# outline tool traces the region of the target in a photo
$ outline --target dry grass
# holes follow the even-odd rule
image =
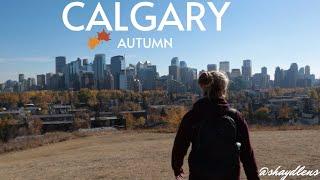
[[[124,131],[120,132],[107,132],[97,136],[85,137],[28,150],[0,155],[0,175],[1,179],[149,179],[173,179],[172,172],[170,166],[170,157],[174,134],[166,133],[159,133]],[[298,165],[304,165],[311,169],[319,169],[320,159],[319,149],[320,147],[320,132],[317,130],[294,130],[290,131],[257,131],[252,132],[251,136],[259,167],[268,166],[266,167],[275,168],[280,165],[288,169],[293,169]],[[187,170],[187,166],[183,167]]]
[[[103,130],[97,131],[75,131],[71,133],[69,132],[59,132],[47,133],[43,135],[22,136],[11,140],[8,141],[10,142],[4,143],[0,142],[0,154],[16,151],[29,149],[51,144],[65,141],[73,139],[85,137],[90,136],[95,136],[102,135],[109,132],[110,130],[111,129],[105,130],[101,129]]]
[[[299,130],[320,130],[320,125],[287,125],[273,126],[255,125],[251,125],[250,128],[251,131],[282,131]]]
[[[55,132],[57,133],[48,133],[44,135],[26,136],[17,138],[9,141],[9,142],[0,144],[0,154],[3,153],[14,151],[23,150],[31,148],[33,148],[49,144],[65,141],[74,138],[71,133]]]

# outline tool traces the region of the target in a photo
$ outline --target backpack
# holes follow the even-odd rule
[[[189,159],[190,173],[199,178],[204,179],[237,179],[237,171],[239,171],[240,163],[239,157],[241,144],[236,140],[238,139],[237,126],[233,118],[231,117],[235,117],[236,110],[230,108],[226,113],[217,115],[216,114],[215,119],[205,119],[198,124],[198,131],[194,138],[195,139],[192,145],[193,147]]]

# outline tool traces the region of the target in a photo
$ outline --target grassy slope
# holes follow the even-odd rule
[[[140,133],[131,132],[112,132],[99,136],[94,136],[72,140],[18,152],[14,152],[0,155],[0,179],[107,179],[172,179],[172,174],[170,166],[170,157],[173,138],[175,134]],[[305,165],[310,169],[319,169],[320,159],[320,131],[316,130],[306,130],[296,131],[256,131],[252,132],[251,136],[255,150],[259,167],[266,166],[272,168],[276,168],[279,164],[287,169],[293,169],[298,165]]]

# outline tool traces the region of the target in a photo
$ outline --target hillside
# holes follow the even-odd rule
[[[139,133],[133,132],[111,132],[102,136],[95,136],[71,140],[63,142],[28,150],[0,155],[0,175],[1,179],[173,179],[173,175],[170,166],[170,160],[171,150],[174,134]],[[304,165],[309,169],[319,169],[320,159],[320,131],[312,130],[301,130],[299,131],[254,131],[251,136],[255,150],[259,167],[267,166],[265,167],[276,168],[279,164],[287,169],[294,169],[299,165]]]

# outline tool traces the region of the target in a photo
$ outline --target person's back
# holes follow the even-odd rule
[[[183,118],[176,136],[172,153],[172,167],[177,178],[183,173],[182,168],[183,160],[189,146],[192,142],[192,149],[188,159],[189,165],[190,179],[229,179],[231,180],[240,178],[240,158],[244,168],[248,179],[259,179],[253,151],[250,143],[248,129],[246,122],[238,111],[231,109],[224,97],[226,88],[228,83],[226,78],[221,72],[210,72],[212,81],[206,81],[211,82],[207,88],[201,84],[200,78],[199,83],[204,90],[205,97],[197,101],[189,112]],[[209,78],[207,73],[205,78]],[[220,87],[215,87],[214,84]]]

